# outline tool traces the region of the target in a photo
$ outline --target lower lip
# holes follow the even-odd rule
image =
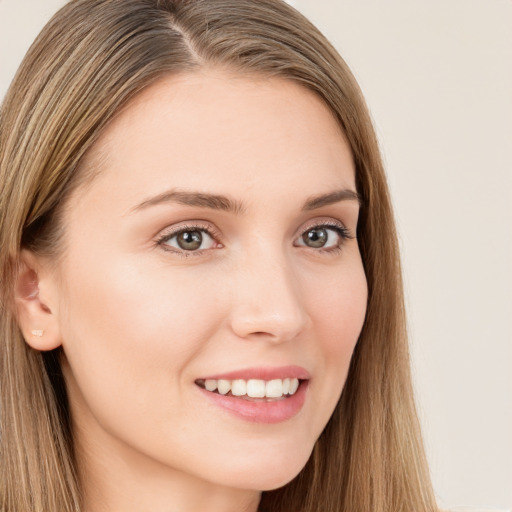
[[[299,413],[303,406],[305,401],[308,385],[308,381],[302,381],[295,394],[286,398],[267,402],[254,402],[238,397],[228,396],[208,391],[199,387],[198,388],[207,398],[216,405],[241,418],[247,421],[257,423],[279,423],[290,419]]]

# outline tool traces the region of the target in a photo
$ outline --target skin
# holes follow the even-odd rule
[[[235,76],[224,70],[204,69],[200,72],[166,78],[139,95],[105,131],[87,159],[102,163],[98,177],[70,197],[65,216],[65,250],[56,266],[24,250],[18,301],[20,321],[27,341],[41,351],[63,346],[62,366],[68,389],[87,512],[256,511],[261,491],[285,485],[301,470],[338,402],[366,312],[367,286],[356,237],[359,203],[350,198],[304,212],[303,205],[309,198],[339,190],[355,190],[355,174],[350,149],[334,117],[320,99],[299,85],[282,79]],[[298,364],[312,375],[303,409],[289,420],[271,425],[243,420],[206,400],[194,380],[207,376],[255,366],[273,367]],[[168,202],[137,208],[142,203],[171,189],[223,195],[240,204],[239,212]],[[180,250],[175,238],[162,242],[161,237],[184,227],[212,231],[212,239],[203,232],[203,243],[197,251]],[[302,235],[325,222],[344,227],[353,238],[344,239],[331,227],[327,228],[328,244],[323,248],[307,246]],[[46,331],[41,338],[29,332],[36,328]]]

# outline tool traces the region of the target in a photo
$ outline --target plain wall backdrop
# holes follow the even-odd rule
[[[329,37],[353,70],[365,94],[381,144],[395,206],[402,251],[416,392],[435,489],[442,505],[512,509],[512,83],[512,0],[431,0],[422,2],[402,0],[289,0]],[[4,94],[23,56],[42,26],[64,2],[60,0],[0,0],[0,99]]]

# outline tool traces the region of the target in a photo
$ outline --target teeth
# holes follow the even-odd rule
[[[205,383],[205,389],[209,391],[215,391],[217,388],[217,381],[215,380],[206,380]]]
[[[266,391],[265,393],[266,397],[281,397],[283,394],[283,381],[279,379],[275,379],[270,381],[266,383]]]
[[[252,379],[247,381],[247,393],[248,397],[261,398],[265,397],[265,381],[256,379]]]
[[[285,395],[291,395],[295,394],[299,386],[299,380],[296,378],[287,378],[285,379],[275,379],[268,381],[257,379],[248,379],[250,380],[236,379],[231,381],[222,379],[218,380],[208,379],[204,381],[204,386],[206,390],[214,392],[217,391],[222,395],[226,395],[230,391],[233,396],[247,396],[253,398],[279,398]]]
[[[242,396],[246,394],[247,392],[247,384],[245,380],[233,380],[231,384],[231,391],[232,395],[237,396]]]
[[[289,394],[293,395],[297,391],[299,384],[298,380],[296,379],[290,379],[290,385]]]
[[[217,383],[217,388],[219,393],[223,395],[227,394],[231,389],[231,381],[225,380],[218,380]]]

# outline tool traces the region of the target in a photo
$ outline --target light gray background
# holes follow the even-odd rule
[[[419,406],[436,493],[444,506],[512,508],[512,79],[512,0],[431,0],[427,1],[387,0],[289,0],[327,34],[354,71],[368,101],[380,139],[392,189],[402,247],[414,371]],[[0,0],[0,99],[5,92],[26,49],[45,22],[64,2],[60,0]]]

